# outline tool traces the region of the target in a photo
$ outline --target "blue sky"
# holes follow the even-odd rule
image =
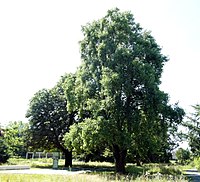
[[[0,123],[4,125],[11,121],[26,120],[25,115],[29,101],[35,92],[43,88],[50,88],[54,86],[61,76],[66,72],[74,72],[80,64],[80,57],[78,41],[82,39],[81,26],[93,20],[98,19],[105,15],[108,9],[117,7],[123,11],[131,11],[134,15],[136,22],[139,22],[144,29],[150,30],[158,43],[163,49],[163,53],[169,57],[169,62],[165,64],[162,80],[162,84],[160,88],[170,95],[170,103],[178,102],[188,112],[192,111],[190,106],[200,102],[200,89],[199,85],[200,71],[199,73],[200,62],[199,48],[200,42],[200,1],[196,0],[123,0],[93,0],[75,1],[37,0],[32,1],[26,0],[5,0],[7,1],[0,1],[0,82],[1,86],[0,99]]]

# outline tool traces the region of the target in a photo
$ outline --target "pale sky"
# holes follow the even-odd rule
[[[73,1],[59,0],[2,0],[0,3],[0,66],[0,124],[5,125],[10,121],[26,121],[25,114],[28,108],[29,101],[37,91],[43,88],[52,88],[65,72],[74,72],[80,64],[80,55],[78,41],[82,38],[81,29],[81,25],[103,17],[109,9],[117,7],[123,11],[131,11],[134,15],[136,22],[140,23],[143,28],[151,31],[158,44],[163,48],[163,53],[169,57],[170,61],[165,65],[162,80],[162,84],[160,88],[170,95],[171,103],[179,101],[179,105],[188,111],[190,110],[190,106],[200,102],[200,91],[199,82],[200,74],[199,67],[200,53],[199,49],[200,43],[200,0],[113,0],[86,0],[82,1],[74,0]]]

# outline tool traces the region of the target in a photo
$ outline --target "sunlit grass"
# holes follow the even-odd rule
[[[55,175],[23,174],[0,174],[0,182],[41,182],[46,181],[50,182],[57,181],[68,182],[72,181],[83,182],[129,182],[135,181],[137,182],[150,181],[154,182],[158,181],[163,182],[170,182],[174,181],[187,182],[186,178],[182,174],[181,167],[174,164],[171,165],[167,164],[145,164],[142,166],[137,166],[133,164],[127,164],[126,168],[127,174],[125,175],[121,175],[115,174],[114,169],[114,164],[106,162],[92,162],[84,163],[86,162],[73,161],[73,168],[68,170],[88,170],[91,172],[86,174],[66,175]],[[46,158],[40,159],[16,159],[14,158],[9,160],[9,162],[5,165],[28,165],[32,168],[52,168],[52,164],[53,162],[51,158],[47,159]],[[59,163],[59,169],[64,169],[64,160],[60,158]]]
[[[27,165],[33,168],[51,168],[52,166],[53,160],[50,158],[33,159],[29,159],[15,158],[10,158],[8,162],[4,165]],[[64,161],[60,161],[63,163],[60,165],[64,165]]]

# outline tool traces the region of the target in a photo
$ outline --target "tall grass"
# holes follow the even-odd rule
[[[0,174],[0,182],[103,182],[102,178],[98,176],[92,175],[56,175],[50,175],[26,174],[10,174],[6,175],[4,174]]]
[[[173,175],[175,176],[180,175],[182,174],[182,170],[181,170],[180,166],[164,164],[146,164],[142,166],[137,166],[130,164],[128,166],[127,164],[126,171],[130,174],[134,174],[138,175],[147,174],[158,174],[158,173],[162,175]]]
[[[195,159],[194,157],[194,164],[197,170],[200,170],[200,157],[196,157]]]
[[[184,182],[188,181],[186,179],[182,177],[158,176],[141,176],[136,178],[129,176],[120,176],[120,177],[116,175],[115,176],[91,174],[87,174],[67,175],[50,175],[22,174],[0,174],[0,182],[61,182],[110,182],[144,182],[148,181],[155,182],[180,182]]]

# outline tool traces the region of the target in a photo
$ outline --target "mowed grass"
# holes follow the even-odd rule
[[[114,164],[106,162],[91,162],[87,163],[74,161],[72,169],[64,169],[64,160],[59,160],[59,169],[72,170],[72,171],[83,170],[88,170],[92,172],[84,174],[62,175],[55,175],[21,174],[0,174],[0,182],[55,182],[59,181],[64,182],[72,181],[79,182],[130,182],[134,181],[139,182],[148,181],[157,182],[155,181],[166,182],[175,181],[184,182],[188,181],[182,174],[180,170],[180,166],[161,164],[147,164],[140,167],[136,166],[132,164],[127,164],[126,168],[127,174],[125,175],[121,175],[115,174],[114,169]],[[10,159],[6,165],[28,165],[32,168],[52,168],[52,159]]]
[[[5,164],[3,165],[27,165],[31,167],[32,168],[52,168],[53,160],[54,159],[48,158],[34,159],[30,159],[16,158],[13,158],[9,159],[9,161]],[[64,165],[64,160],[60,160],[60,165]]]

